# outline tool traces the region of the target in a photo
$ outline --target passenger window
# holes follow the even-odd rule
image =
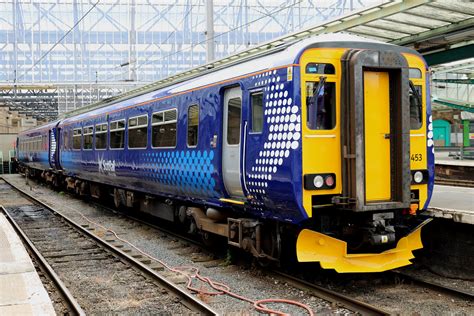
[[[84,143],[83,146],[86,150],[92,149],[93,141],[93,126],[87,126],[89,127],[84,127],[83,132]]]
[[[95,148],[98,149],[105,149],[107,144],[107,124],[105,123],[101,124],[99,124],[95,125]]]
[[[332,64],[322,63],[308,63],[306,67],[306,73],[309,74],[335,74],[335,68]]]
[[[410,107],[410,130],[416,130],[422,127],[422,88],[419,84],[415,86],[410,80],[410,89],[409,93]]]
[[[81,141],[82,131],[79,127],[79,129],[74,129],[73,132],[73,149],[81,149]]]
[[[152,147],[156,148],[159,147],[176,147],[177,125],[177,109],[173,109],[156,113],[153,113],[152,118]]]
[[[241,97],[229,99],[228,107],[227,128],[227,142],[229,145],[238,144],[240,143],[240,136],[241,114]]]
[[[118,121],[110,122],[110,148],[115,149],[123,149],[124,147],[125,124],[125,120],[120,120]]]
[[[199,116],[199,106],[195,104],[196,105],[193,105],[189,106],[188,111],[187,132],[187,142],[188,146],[197,146],[198,142],[198,138]]]
[[[336,123],[336,109],[335,102],[336,98],[335,91],[335,83],[330,82],[326,82],[325,77],[320,77],[320,82],[306,82],[306,95],[307,117],[307,125],[309,129],[316,130],[330,130],[334,128]]]
[[[148,117],[149,116],[145,115],[140,117],[130,118],[128,122],[129,123],[128,128],[128,148],[147,148],[147,139],[148,121]]]
[[[251,130],[253,132],[262,132],[263,128],[263,93],[261,92],[251,93],[251,100],[252,114],[252,118],[251,123],[252,121]]]
[[[62,145],[64,150],[67,150],[67,144],[68,146],[67,142],[68,132],[69,131],[63,130],[61,136],[62,134]]]

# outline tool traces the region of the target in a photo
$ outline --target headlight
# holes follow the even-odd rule
[[[322,176],[318,175],[314,177],[313,182],[314,186],[317,188],[321,188],[324,184],[324,180]]]
[[[324,190],[331,189],[335,188],[336,184],[336,175],[333,173],[321,173],[319,174],[308,174],[304,175],[304,188],[307,190]]]
[[[411,170],[411,184],[414,185],[420,184],[424,184],[428,183],[429,177],[429,175],[428,170]]]
[[[423,181],[423,173],[420,171],[416,171],[413,176],[413,178],[414,182],[419,184],[420,183]]]

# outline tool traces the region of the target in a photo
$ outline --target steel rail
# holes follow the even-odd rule
[[[461,187],[474,187],[474,181],[468,180],[463,180],[449,179],[441,178],[437,177],[439,178],[435,178],[435,184],[442,185],[452,186]]]
[[[280,278],[284,278],[286,282],[297,288],[307,291],[316,296],[322,299],[330,302],[339,304],[342,307],[363,315],[390,315],[388,312],[366,303],[335,292],[288,275],[278,271],[270,271],[275,274]],[[149,223],[137,217],[119,211],[94,201],[92,201],[92,204],[105,210],[112,213],[120,214],[120,215],[167,234],[173,237],[192,244],[199,247],[206,247],[202,244],[194,240],[154,224]]]
[[[86,315],[84,311],[65,285],[46,260],[41,254],[24,232],[18,225],[13,218],[5,208],[1,204],[0,207],[5,216],[30,251],[39,265],[42,272],[46,274],[49,279],[53,282],[56,288],[62,297],[67,306],[69,310],[74,315],[79,315],[81,316]]]
[[[96,242],[119,257],[126,260],[131,265],[139,269],[143,273],[152,279],[159,281],[160,285],[166,288],[167,290],[172,292],[179,297],[184,305],[194,311],[204,315],[218,315],[218,313],[208,305],[195,297],[190,293],[165,278],[146,265],[125,253],[81,226],[71,219],[59,212],[51,206],[39,200],[30,194],[19,188],[4,178],[1,178],[13,188],[34,202],[39,204],[50,211],[55,215],[63,219],[79,232],[94,240]]]
[[[280,278],[285,278],[285,281],[296,288],[307,291],[316,296],[322,299],[330,302],[339,304],[342,307],[364,315],[389,315],[389,313],[371,305],[343,295],[296,278],[277,271],[270,271],[275,274]],[[92,201],[92,204],[105,210],[112,213],[118,214],[139,223],[162,232],[168,235],[202,248],[206,249],[202,243],[154,224],[149,223],[141,219],[104,205],[98,202]]]
[[[317,285],[300,279],[277,270],[270,271],[277,277],[289,284],[295,287],[308,292],[320,298],[339,305],[341,307],[345,308],[362,315],[390,315],[390,313],[382,309],[361,301]]]
[[[404,278],[411,281],[417,285],[427,287],[436,291],[442,292],[459,298],[468,300],[473,301],[474,299],[474,293],[472,292],[463,291],[459,289],[452,287],[443,285],[433,282],[405,273],[401,271],[394,270],[389,272],[398,277]]]

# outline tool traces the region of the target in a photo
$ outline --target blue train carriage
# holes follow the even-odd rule
[[[17,140],[17,155],[20,165],[20,171],[24,172],[28,172],[30,176],[35,176],[36,174],[40,174],[44,175],[48,172],[48,181],[50,181],[54,174],[52,171],[58,169],[58,146],[57,141],[58,131],[57,126],[60,121],[54,121],[27,131],[19,133]]]
[[[300,262],[320,262],[322,267],[340,272],[371,272],[382,271],[410,264],[413,250],[421,248],[420,228],[425,224],[417,215],[428,206],[433,186],[433,145],[427,67],[420,55],[413,50],[351,36],[330,34],[308,39],[276,50],[266,55],[232,65],[132,98],[62,120],[58,125],[60,146],[57,172],[71,190],[99,198],[111,194],[117,206],[125,205],[189,226],[190,231],[200,232],[203,236],[220,235],[228,239],[229,244],[251,252],[261,260],[277,260],[282,252],[282,242],[289,244]]]

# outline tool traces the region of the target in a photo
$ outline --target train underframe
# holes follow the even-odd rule
[[[226,239],[228,244],[250,253],[262,264],[279,263],[283,254],[287,259],[292,257],[301,262],[319,262],[323,268],[334,269],[339,272],[378,272],[408,264],[413,257],[411,251],[422,247],[420,235],[421,226],[425,224],[419,216],[414,216],[407,210],[395,210],[373,213],[358,214],[348,211],[336,210],[320,211],[319,216],[311,218],[303,227],[271,220],[242,217],[242,213],[238,208],[221,209],[188,203],[177,200],[144,194],[68,176],[53,170],[42,170],[30,168],[22,165],[19,170],[28,177],[41,179],[56,189],[65,189],[80,196],[101,200],[110,198],[116,207],[137,210],[180,225],[190,234],[200,235],[205,243],[219,236]]]

